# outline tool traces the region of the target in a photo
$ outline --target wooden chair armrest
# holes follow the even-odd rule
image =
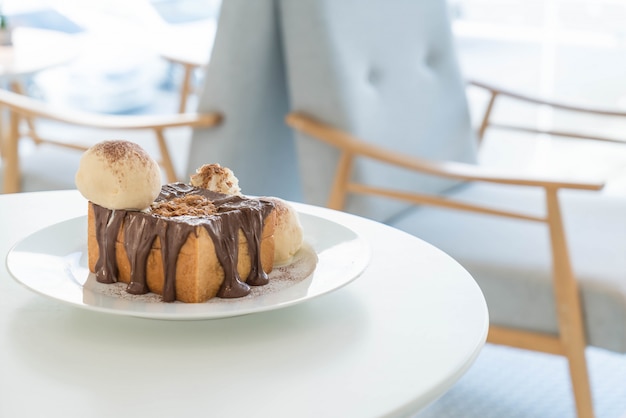
[[[471,79],[466,81],[470,85],[489,91],[493,94],[509,97],[514,99],[539,105],[547,105],[556,108],[570,111],[587,113],[608,116],[626,117],[626,112],[612,109],[605,109],[596,107],[579,105],[556,101],[529,95],[523,94],[507,89],[502,88],[482,81],[472,80]]]
[[[573,112],[584,113],[592,115],[608,117],[626,117],[626,112],[613,109],[604,109],[595,107],[571,104],[550,100],[529,95],[522,94],[508,90],[480,81],[472,80],[468,80],[468,85],[475,86],[489,92],[490,97],[477,132],[477,138],[480,142],[484,138],[486,130],[490,127],[534,134],[544,134],[564,138],[591,140],[621,144],[626,144],[622,138],[609,137],[585,132],[565,131],[549,129],[542,129],[528,124],[522,125],[510,123],[499,123],[491,121],[491,115],[497,98],[502,97],[508,97],[522,102],[531,103],[537,105],[545,105],[558,110]]]
[[[0,106],[7,106],[11,111],[26,117],[37,118],[44,118],[74,125],[100,129],[161,129],[177,127],[208,127],[217,125],[223,117],[216,113],[193,113],[158,115],[127,115],[121,116],[117,115],[99,114],[68,109],[58,109],[36,99],[5,90],[0,90]]]
[[[164,133],[165,128],[185,127],[198,128],[214,126],[221,122],[222,116],[217,113],[178,113],[162,115],[153,115],[123,116],[92,113],[69,109],[59,109],[41,101],[20,94],[5,90],[0,90],[0,107],[9,110],[10,118],[9,128],[0,143],[2,148],[3,170],[4,174],[2,192],[11,193],[20,191],[20,170],[18,146],[19,139],[24,135],[20,130],[20,121],[23,117],[27,122],[30,130],[26,135],[32,137],[36,144],[45,143],[84,151],[88,146],[51,139],[44,139],[35,132],[33,120],[39,118],[51,120],[72,125],[96,129],[143,130],[151,130],[155,135],[161,158],[157,161],[163,168],[169,182],[177,181],[177,175],[170,154]]]
[[[479,181],[512,185],[541,187],[554,190],[563,188],[585,190],[601,190],[604,186],[604,182],[580,182],[532,177],[513,176],[503,173],[496,172],[471,164],[447,161],[431,161],[420,158],[398,153],[361,140],[347,133],[327,125],[313,118],[301,113],[290,113],[286,118],[286,123],[291,127],[303,133],[309,135],[351,154],[358,155],[426,174],[466,181]]]

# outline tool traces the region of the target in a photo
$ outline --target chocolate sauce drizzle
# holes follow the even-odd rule
[[[115,255],[115,246],[117,237],[117,233],[122,225],[126,212],[121,210],[107,210],[107,213],[99,216],[101,207],[94,205],[95,215],[96,237],[99,247],[99,258],[96,263],[95,267],[98,281],[105,283],[113,283],[117,281],[118,272],[118,268]]]
[[[190,194],[201,195],[212,201],[217,209],[217,214],[205,216],[181,216],[166,218],[154,214],[134,211],[112,210],[93,204],[95,218],[96,236],[99,248],[99,258],[95,267],[97,281],[104,283],[113,283],[117,281],[118,272],[115,245],[120,229],[124,224],[124,244],[131,268],[131,279],[126,291],[132,294],[144,294],[149,291],[146,281],[147,264],[151,249],[156,239],[159,238],[165,279],[162,297],[165,302],[176,301],[175,283],[177,258],[190,233],[197,233],[197,227],[204,227],[214,244],[217,258],[224,271],[224,280],[216,296],[224,298],[234,298],[246,296],[250,291],[250,286],[266,285],[269,281],[267,273],[263,270],[260,254],[261,239],[265,219],[273,209],[273,204],[267,200],[221,194],[179,183],[173,183],[163,186],[156,202],[172,199]],[[246,239],[252,267],[247,278],[242,280],[237,270],[237,265],[239,254],[239,232],[241,228]]]

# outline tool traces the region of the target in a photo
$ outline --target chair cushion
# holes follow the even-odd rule
[[[311,0],[287,1],[280,2],[284,47],[292,110],[311,114],[325,122],[362,138],[397,151],[436,160],[476,161],[476,152],[463,85],[455,56],[445,1],[436,0],[368,1],[366,8],[356,1]],[[299,134],[297,142],[304,196],[308,203],[326,205],[339,155],[339,151]],[[357,161],[353,176],[369,184],[395,184],[425,191],[440,191],[451,186],[450,181],[409,173],[369,161]],[[408,207],[403,203],[351,196],[347,207],[349,211],[378,220],[385,220]]]
[[[552,285],[549,235],[546,224],[443,209],[420,207],[409,211],[394,221],[392,225],[411,233],[442,249],[463,265],[473,276],[481,287],[488,304],[492,324],[557,334],[557,320]],[[588,344],[620,352],[626,352],[626,198],[604,195],[598,192],[580,192],[564,191],[560,196],[572,267],[580,285]],[[543,194],[541,190],[493,185],[470,185],[455,191],[454,196],[465,201],[539,214],[543,214]]]

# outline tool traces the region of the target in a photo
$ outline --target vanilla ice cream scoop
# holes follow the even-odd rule
[[[88,149],[81,158],[78,170],[75,177],[75,184],[82,195],[90,201],[108,209],[142,210],[148,208],[160,193],[161,189],[161,173],[158,164],[143,148],[132,142],[121,140],[114,140],[101,142]]]
[[[197,169],[195,174],[190,177],[191,182],[191,186],[207,189],[215,192],[232,195],[238,195],[242,193],[238,184],[238,180],[229,168],[223,167],[218,164],[206,164]]]
[[[275,247],[274,254],[274,264],[279,265],[288,263],[298,251],[302,245],[303,241],[303,231],[297,213],[293,207],[283,200],[273,197],[264,197],[263,200],[268,200],[274,203],[276,214],[276,222],[274,234],[274,243]]]

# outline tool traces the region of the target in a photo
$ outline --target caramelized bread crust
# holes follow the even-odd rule
[[[216,296],[225,279],[225,272],[218,258],[214,242],[205,228],[198,225],[187,237],[179,252],[176,260],[175,287],[176,300],[191,303],[203,302]],[[146,264],[146,283],[148,291],[163,295],[166,268],[163,264],[161,239],[157,236],[151,246]],[[260,242],[260,258],[263,271],[268,273],[273,269],[274,249],[274,233],[276,218],[275,209],[265,217]],[[126,225],[124,220],[117,235],[115,246],[115,259],[118,269],[117,280],[124,283],[131,283],[131,264],[124,243]],[[89,202],[88,215],[88,262],[90,271],[95,273],[100,254],[96,231],[96,218],[93,203]],[[242,281],[246,281],[252,268],[253,262],[245,234],[239,228],[237,271]]]

